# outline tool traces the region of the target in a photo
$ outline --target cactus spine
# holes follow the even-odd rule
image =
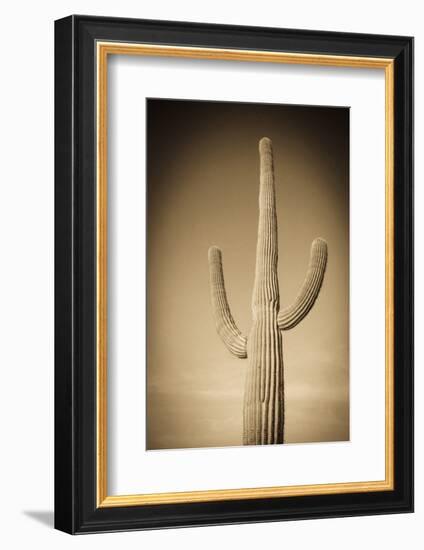
[[[272,143],[270,139],[265,137],[259,141],[260,165],[259,217],[254,286],[252,300],[253,321],[248,338],[244,337],[239,330],[232,316],[226,296],[222,264],[222,254],[220,249],[214,246],[209,249],[209,260],[211,299],[217,332],[230,352],[240,358],[248,358],[248,368],[246,377],[243,418],[243,444],[248,445],[284,443],[284,379],[282,338],[281,331],[291,329],[301,322],[311,309],[315,302],[321,289],[327,262],[327,244],[322,238],[315,239],[312,243],[308,270],[303,284],[297,297],[291,306],[280,311],[278,278],[277,274],[278,254],[277,222]]]

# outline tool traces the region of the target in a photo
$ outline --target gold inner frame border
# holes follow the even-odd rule
[[[380,58],[243,50],[97,41],[96,47],[97,80],[96,99],[97,103],[96,124],[97,136],[96,161],[97,171],[96,182],[97,198],[96,211],[97,219],[96,226],[97,240],[96,266],[97,284],[96,307],[97,333],[96,338],[96,439],[97,507],[140,506],[144,505],[201,502],[332,494],[358,493],[394,490],[394,256],[394,60],[390,58]],[[127,55],[205,59],[326,66],[383,69],[385,73],[385,358],[385,480],[372,481],[286,486],[225,489],[179,492],[120,495],[109,496],[107,490],[107,63],[109,55]]]

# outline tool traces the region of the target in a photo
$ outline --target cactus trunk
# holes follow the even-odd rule
[[[209,254],[211,297],[217,331],[229,351],[239,358],[248,358],[248,368],[246,376],[243,418],[243,444],[248,445],[259,445],[283,443],[285,415],[284,406],[284,373],[283,364],[282,331],[292,329],[304,319],[314,305],[321,289],[327,262],[327,244],[322,238],[315,239],[312,244],[309,266],[305,280],[294,303],[284,310],[280,311],[277,269],[278,259],[278,239],[272,144],[270,139],[264,138],[259,142],[260,164],[259,217],[255,275],[252,303],[253,321],[248,340],[241,334],[231,314],[225,291],[221,250],[216,247],[210,247]]]
[[[243,427],[243,445],[275,444],[284,442],[284,378],[283,369],[282,338],[277,324],[275,311],[265,307],[263,311],[251,330],[247,346],[249,361],[245,389]]]
[[[260,172],[259,215],[255,278],[252,302],[253,323],[248,340],[247,353],[249,360],[245,391],[243,441],[245,445],[283,443],[284,419],[284,406],[282,338],[278,326],[279,294],[277,270],[278,258],[278,243],[276,205],[271,142],[267,137],[260,140]]]

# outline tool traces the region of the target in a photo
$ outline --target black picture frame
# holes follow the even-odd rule
[[[413,39],[409,37],[202,24],[73,15],[55,22],[55,528],[72,534],[174,527],[256,522],[408,512],[413,511]],[[394,490],[385,491],[149,505],[105,507],[97,507],[96,450],[96,151],[96,50],[95,45],[98,40],[261,51],[386,58],[394,60],[394,410]]]

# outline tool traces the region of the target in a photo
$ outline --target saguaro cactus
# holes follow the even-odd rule
[[[327,262],[327,244],[321,237],[314,240],[311,247],[309,267],[303,284],[293,304],[289,307],[280,311],[278,279],[277,275],[278,249],[277,223],[272,143],[269,138],[264,137],[259,141],[260,164],[259,219],[254,286],[252,300],[253,322],[248,339],[241,334],[231,314],[226,295],[222,265],[222,253],[218,247],[212,246],[209,250],[210,284],[212,305],[218,334],[230,352],[240,358],[248,358],[248,368],[246,376],[243,418],[243,444],[250,445],[284,443],[284,377],[282,336],[281,331],[293,328],[306,316],[314,304],[321,289]]]

